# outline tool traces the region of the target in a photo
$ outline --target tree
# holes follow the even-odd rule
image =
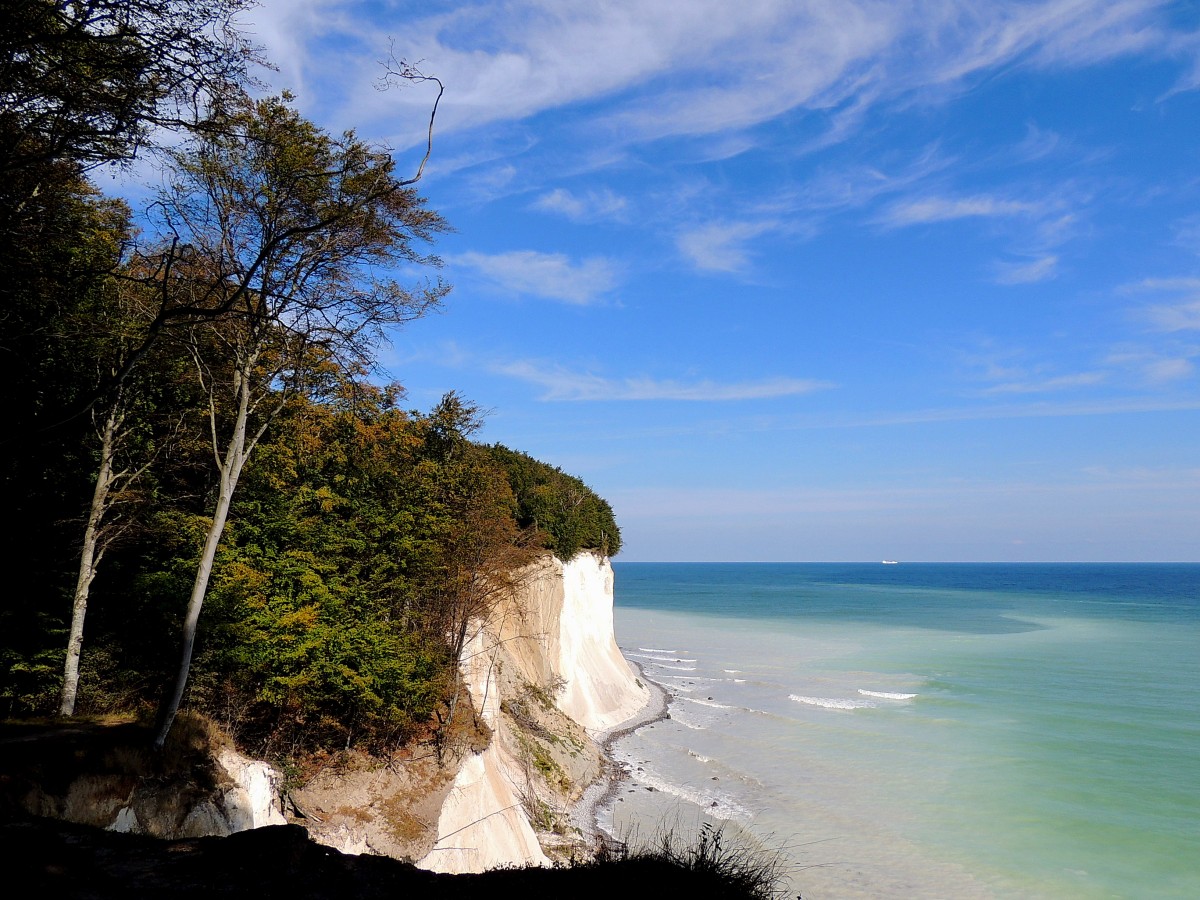
[[[6,537],[0,556],[7,572],[37,572],[21,602],[0,606],[0,634],[25,645],[18,654],[27,661],[41,655],[48,663],[37,667],[40,688],[21,692],[26,698],[44,694],[46,702],[58,687],[53,673],[62,671],[62,640],[52,632],[61,627],[64,598],[69,602],[73,574],[61,564],[79,551],[79,522],[95,469],[90,421],[84,416],[59,426],[50,441],[47,426],[63,422],[62,411],[78,404],[97,385],[97,347],[104,341],[95,314],[109,303],[113,283],[108,274],[120,264],[129,236],[129,212],[122,203],[104,199],[68,164],[42,166],[36,214],[19,232],[0,228],[0,259],[4,260],[4,278],[0,280],[0,400],[6,413],[0,443],[0,503],[22,524]],[[5,196],[10,182],[0,179],[0,196]],[[11,668],[0,659],[0,679]]]
[[[487,448],[492,457],[506,472],[517,502],[517,521],[521,526],[538,529],[546,547],[564,560],[569,560],[581,550],[594,550],[606,556],[615,556],[621,548],[620,533],[610,505],[579,479],[521,452],[497,444]]]
[[[436,710],[435,744],[440,762],[463,692],[461,669],[464,651],[477,632],[488,624],[501,601],[516,592],[530,573],[529,566],[537,556],[528,533],[516,525],[516,501],[503,471],[486,450],[468,439],[481,423],[479,409],[452,392],[445,395],[423,424],[424,440],[417,468],[425,467],[432,477],[426,505],[439,513],[440,526],[435,529],[434,566],[427,576],[427,613],[434,635],[449,642],[451,665],[446,704]]]
[[[438,264],[436,257],[421,255],[413,246],[445,228],[442,218],[425,208],[415,190],[394,178],[392,157],[367,147],[350,132],[335,140],[294,112],[287,96],[256,101],[232,91],[215,103],[209,127],[173,157],[173,181],[155,207],[166,236],[157,270],[163,297],[203,317],[189,332],[189,346],[208,399],[212,452],[218,481],[210,522],[186,613],[178,674],[163,708],[156,744],[163,745],[185,690],[200,613],[238,479],[269,425],[293,396],[304,394],[327,363],[353,371],[370,365],[385,326],[408,322],[435,306],[449,289],[439,281],[407,290],[391,277],[389,268],[400,263]]]
[[[92,406],[92,421],[96,435],[97,469],[81,542],[59,707],[60,716],[73,716],[78,687],[81,650],[91,586],[105,554],[134,527],[148,492],[141,490],[155,461],[173,444],[191,405],[176,348],[163,342],[156,353],[129,378],[109,389],[103,401]],[[145,325],[154,314],[152,303],[136,280],[119,280],[110,278],[78,319],[73,329],[95,366],[94,384],[102,384],[106,373],[120,365],[131,343],[140,342]]]
[[[262,62],[232,24],[236,14],[252,5],[251,0],[0,0],[0,146],[0,175],[9,178],[14,172],[47,162],[70,160],[85,168],[132,159],[154,128],[173,128],[194,123],[208,98],[228,85],[245,83],[251,67]]]

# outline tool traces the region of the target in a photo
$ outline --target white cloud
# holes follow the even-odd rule
[[[1155,328],[1162,331],[1171,332],[1191,330],[1200,330],[1200,298],[1175,304],[1164,304],[1148,307],[1144,312],[1145,316]]]
[[[1152,293],[1176,295],[1176,299],[1172,302],[1150,305],[1137,310],[1136,314],[1150,323],[1153,328],[1160,331],[1169,332],[1200,330],[1200,278],[1178,277],[1174,278],[1148,278],[1136,283],[1125,285],[1120,288],[1121,293]]]
[[[1042,210],[1042,205],[1020,201],[1002,199],[986,195],[978,195],[973,197],[953,198],[933,196],[901,202],[894,205],[884,214],[882,221],[886,225],[898,227],[975,217],[994,218],[1036,214]]]
[[[990,395],[1044,393],[1094,386],[1105,381],[1107,376],[1104,372],[1093,371],[1049,377],[1033,380],[1027,380],[1001,383],[986,389],[984,393]]]
[[[1157,359],[1146,363],[1143,370],[1146,380],[1153,384],[1165,384],[1189,378],[1195,373],[1195,365],[1188,359],[1184,358]]]
[[[1026,284],[1044,281],[1057,276],[1060,258],[1053,250],[1068,241],[1077,229],[1077,215],[1063,211],[1067,201],[1060,197],[1048,197],[1035,201],[1021,200],[986,194],[956,197],[933,194],[895,202],[876,220],[885,227],[894,228],[970,219],[999,220],[1003,229],[1013,237],[1012,255],[1025,258],[1023,262],[1002,261],[994,264],[995,280],[1001,284]]]
[[[421,115],[430,100],[422,91],[376,93],[370,85],[381,73],[375,61],[387,54],[387,36],[397,38],[398,51],[450,85],[439,119],[441,131],[525,119],[540,112],[627,92],[618,112],[595,123],[630,142],[672,135],[703,135],[752,126],[798,108],[833,112],[833,129],[849,129],[866,106],[930,88],[941,90],[1000,66],[1076,67],[1131,53],[1181,55],[1178,36],[1171,33],[1159,0],[996,0],[982,5],[930,0],[890,3],[873,0],[745,0],[736,4],[715,0],[670,4],[655,0],[612,0],[606,3],[562,2],[549,7],[541,0],[432,6],[421,16],[412,6],[324,0],[268,0],[248,15],[271,58],[284,67],[280,80],[302,92],[323,92],[320,103],[343,123],[387,123],[402,146],[422,140]],[[842,111],[853,110],[848,127]]]
[[[633,400],[708,401],[734,401],[768,399],[805,394],[834,387],[830,382],[780,377],[750,382],[721,383],[708,380],[686,382],[645,378],[612,379],[596,375],[574,372],[559,366],[527,361],[518,361],[494,367],[495,371],[542,387],[544,392],[539,399],[557,401],[629,401]]]
[[[486,280],[503,290],[520,295],[528,295],[575,305],[587,305],[598,301],[614,289],[617,283],[616,267],[610,260],[594,257],[573,264],[564,254],[550,254],[533,251],[514,251],[497,254],[470,252],[458,255],[448,260],[452,264],[472,269]]]
[[[1024,264],[1001,263],[997,267],[997,281],[1002,284],[1016,284],[1035,283],[1053,278],[1057,273],[1058,259],[1057,255],[1047,255]]]
[[[1171,37],[1159,14],[1162,3],[1151,0],[1111,0],[1097,3],[1090,0],[1050,0],[1040,3],[936,4],[940,9],[931,26],[941,38],[943,52],[931,81],[954,83],[969,76],[1001,65],[1026,63],[1043,68],[1084,66],[1120,56],[1156,48],[1165,55],[1171,51]]]
[[[745,244],[776,226],[774,222],[717,222],[687,230],[677,236],[676,243],[679,250],[697,268],[709,271],[734,272],[743,270],[749,262],[749,252]]]
[[[1124,285],[1121,289],[1124,293],[1139,292],[1195,292],[1200,293],[1200,278],[1183,277],[1175,278],[1148,278],[1132,284]]]
[[[560,214],[574,221],[592,221],[600,219],[621,219],[629,204],[625,198],[607,189],[600,191],[590,191],[578,196],[562,187],[538,196],[533,205],[538,210]]]
[[[1192,377],[1196,368],[1191,360],[1200,354],[1200,348],[1171,346],[1169,354],[1156,349],[1133,346],[1122,348],[1112,354],[1104,361],[1108,365],[1129,372],[1136,380],[1149,387],[1164,387]]]

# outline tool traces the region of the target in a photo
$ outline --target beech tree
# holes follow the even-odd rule
[[[409,322],[435,306],[449,289],[439,279],[406,289],[393,276],[398,264],[439,265],[436,257],[421,254],[415,247],[446,227],[439,215],[425,208],[411,184],[395,179],[393,158],[366,145],[349,132],[335,139],[295,112],[288,96],[258,100],[233,91],[215,103],[210,125],[183,149],[172,154],[173,179],[154,208],[165,235],[156,272],[162,294],[174,308],[195,311],[197,321],[188,330],[188,345],[208,400],[210,438],[217,484],[209,525],[184,619],[180,663],[173,688],[162,709],[156,745],[163,745],[186,688],[199,616],[238,480],[256,445],[292,396],[303,395],[322,366],[332,362],[347,370],[368,368],[386,326]]]
[[[253,5],[251,0],[0,0],[3,26],[0,30],[0,172],[5,175],[50,161],[71,160],[84,168],[131,159],[156,127],[173,128],[194,123],[211,95],[229,84],[242,84],[261,59],[232,24],[237,13]]]
[[[130,377],[110,388],[90,409],[97,466],[80,549],[59,706],[60,715],[73,716],[78,689],[82,643],[91,587],[105,554],[134,528],[150,491],[145,490],[151,468],[176,441],[194,395],[188,388],[178,348],[165,341]],[[154,315],[152,300],[136,280],[109,279],[94,301],[76,315],[69,335],[92,361],[96,371],[93,383],[102,384],[107,374],[120,365],[130,344],[141,342],[146,322]]]

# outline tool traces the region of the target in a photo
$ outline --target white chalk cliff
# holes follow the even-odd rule
[[[458,770],[441,770],[431,759],[380,766],[333,768],[288,793],[289,805],[299,813],[314,839],[345,852],[422,857],[417,864],[438,872],[475,872],[506,865],[546,865],[555,853],[566,857],[582,836],[571,823],[570,808],[604,769],[597,737],[635,716],[649,702],[649,693],[616,645],[613,629],[613,572],[607,558],[586,552],[565,563],[549,556],[518,574],[515,588],[475,630],[460,662],[472,709],[461,699],[456,714],[473,728],[472,714],[488,726],[474,732],[482,740],[491,732],[485,749],[462,758]],[[165,780],[134,751],[98,752],[69,784],[48,787],[36,772],[8,781],[14,802],[36,815],[171,839],[226,834],[286,821],[279,808],[281,776],[266,763],[247,759],[226,746],[208,744],[206,760]],[[109,757],[131,760],[123,769]]]
[[[99,765],[85,766],[66,784],[32,781],[17,791],[16,801],[32,814],[123,832],[139,833],[165,839],[221,836],[286,821],[278,806],[280,775],[265,762],[248,759],[227,746],[212,753],[211,784],[202,788],[186,775],[158,776],[136,771],[137,766],[127,770],[103,758]],[[111,753],[113,760],[138,759],[135,750]],[[27,781],[18,777],[16,784]]]
[[[593,738],[638,714],[650,696],[618,649],[613,630],[613,572],[607,558],[583,552],[565,563],[550,556],[523,574],[517,593],[500,604],[488,622],[480,624],[463,655],[463,673],[476,710],[494,734],[486,750],[466,758],[442,807],[437,826],[437,843],[417,865],[439,872],[477,872],[503,865],[546,865],[549,861],[531,821],[531,811],[544,830],[555,819],[555,803],[576,798],[586,782],[599,774],[599,754]]]

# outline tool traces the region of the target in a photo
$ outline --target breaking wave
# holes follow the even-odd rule
[[[914,698],[918,695],[914,693],[904,693],[877,691],[862,689],[858,689],[858,693],[863,696],[893,700],[909,700]]]
[[[690,697],[680,698],[689,702],[713,708],[722,709],[736,709],[736,707],[724,704],[714,701]]]
[[[706,814],[718,819],[748,822],[753,816],[751,811],[726,793],[717,791],[704,791],[679,785],[646,771],[632,773],[635,782],[669,795],[676,797],[700,807]]]
[[[674,662],[679,661],[675,656],[653,656],[646,653],[639,653],[631,651],[625,651],[625,655],[637,658],[650,660],[656,662]]]
[[[790,694],[789,699],[799,703],[829,709],[835,709],[850,710],[864,708],[872,708],[876,706],[873,702],[831,698],[822,698]]]

